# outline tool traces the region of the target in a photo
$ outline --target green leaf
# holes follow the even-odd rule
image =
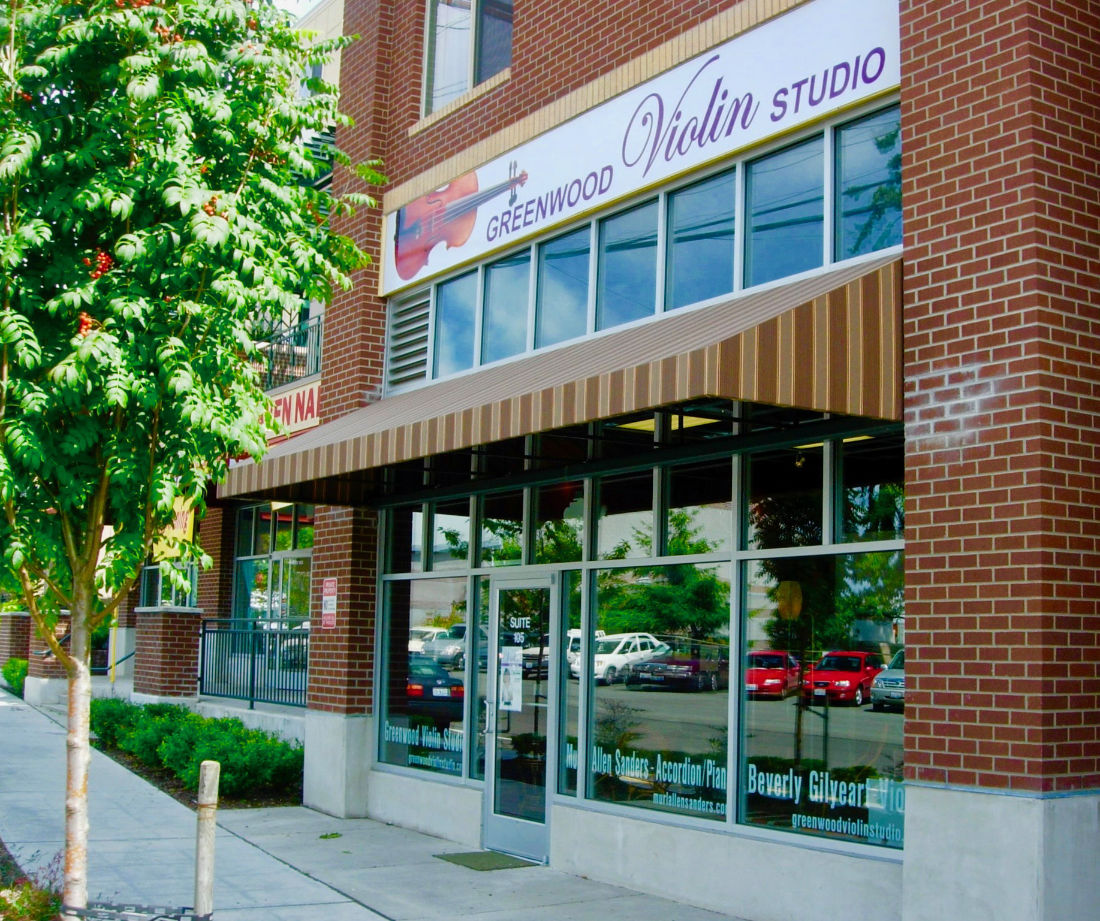
[[[142,102],[147,102],[156,98],[160,94],[161,82],[159,76],[154,72],[147,72],[136,77],[127,84],[126,93],[132,99]]]

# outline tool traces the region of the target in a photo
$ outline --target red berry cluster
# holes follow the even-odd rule
[[[82,311],[79,315],[79,320],[77,334],[83,338],[90,334],[96,323],[90,315]]]
[[[96,252],[95,263],[95,267],[90,274],[91,279],[96,280],[111,270],[115,263],[113,257],[108,253],[102,250]],[[83,260],[84,265],[91,267],[93,263],[91,258],[85,257]]]
[[[115,6],[120,9],[124,8],[128,6],[131,8],[136,9],[148,6],[152,3],[152,0],[115,0]]]
[[[153,30],[158,36],[162,44],[169,43],[174,43],[183,41],[183,37],[167,27],[158,24],[154,25]]]
[[[208,215],[213,216],[217,211],[218,196],[214,195],[207,203],[202,206],[202,210]]]
[[[19,91],[18,95],[22,100],[26,102],[30,102],[33,100],[33,96],[25,91]]]

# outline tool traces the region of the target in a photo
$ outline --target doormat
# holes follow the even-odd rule
[[[446,853],[433,855],[438,858],[461,866],[480,871],[485,871],[537,866],[541,865],[536,862],[493,851],[476,851],[474,852]]]

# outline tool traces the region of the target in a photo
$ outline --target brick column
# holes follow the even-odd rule
[[[11,658],[28,659],[30,649],[31,623],[29,614],[25,612],[5,612],[0,615],[0,666]]]
[[[48,705],[64,703],[67,698],[67,676],[64,669],[50,650],[45,641],[33,627],[30,632],[28,663],[28,674],[24,690],[24,698],[29,703],[36,705]],[[62,612],[54,628],[54,634],[59,640],[69,632],[70,620],[67,612]]]
[[[308,702],[306,721],[304,804],[332,814],[348,816],[365,814],[367,766],[373,761],[372,683],[375,657],[374,634],[377,611],[376,587],[377,569],[377,514],[367,510],[318,506],[312,562],[312,588]],[[327,578],[337,580],[335,626],[324,628],[321,610],[323,582]]]
[[[976,917],[1065,919],[1093,917],[1100,894],[1093,863],[1100,844],[1096,815],[1100,802],[1100,470],[1097,279],[1100,274],[1100,204],[1096,195],[1099,21],[1092,4],[1012,1],[991,5],[902,0],[902,102],[905,245],[904,322],[907,447],[907,655],[905,920]]]
[[[232,602],[233,566],[235,555],[236,506],[209,508],[198,526],[198,542],[213,561],[209,569],[200,571],[198,575],[197,604],[211,618],[228,618],[232,616]]]
[[[177,698],[194,700],[197,696],[198,661],[201,623],[203,613],[201,609],[159,607],[137,609],[136,651],[134,677],[134,698],[139,702]]]

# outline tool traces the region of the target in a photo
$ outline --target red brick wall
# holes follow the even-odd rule
[[[344,713],[366,713],[371,711],[374,661],[374,642],[378,539],[376,513],[366,510],[319,506],[316,511],[315,541],[312,558],[310,655],[308,693],[308,706],[313,709]],[[324,578],[337,579],[337,610],[335,627],[327,630],[322,625],[322,593]]]
[[[197,695],[198,658],[201,616],[196,613],[184,613],[177,610],[161,611],[137,614],[137,628],[135,636],[135,654],[134,693],[166,697],[193,697]]]
[[[60,678],[65,678],[66,674],[64,669],[49,649],[44,639],[38,634],[37,630],[32,629],[30,633],[30,654],[28,658],[28,676],[47,679]],[[68,632],[70,622],[67,614],[59,618],[54,628],[54,635],[61,640]]]
[[[904,323],[907,447],[907,776],[912,779],[1036,792],[1100,787],[1100,463],[1100,361],[1100,320],[1096,287],[1100,218],[1095,164],[1100,160],[1100,17],[1094,4],[1010,0],[992,5],[902,0],[902,102],[905,241]]]
[[[29,615],[25,613],[5,613],[0,615],[0,667],[10,658],[28,659],[31,634],[31,621]]]
[[[232,603],[231,599],[235,543],[235,507],[223,508],[209,508],[199,527],[198,539],[203,549],[212,558],[212,567],[198,573],[197,604],[206,618],[228,618],[232,616]]]

